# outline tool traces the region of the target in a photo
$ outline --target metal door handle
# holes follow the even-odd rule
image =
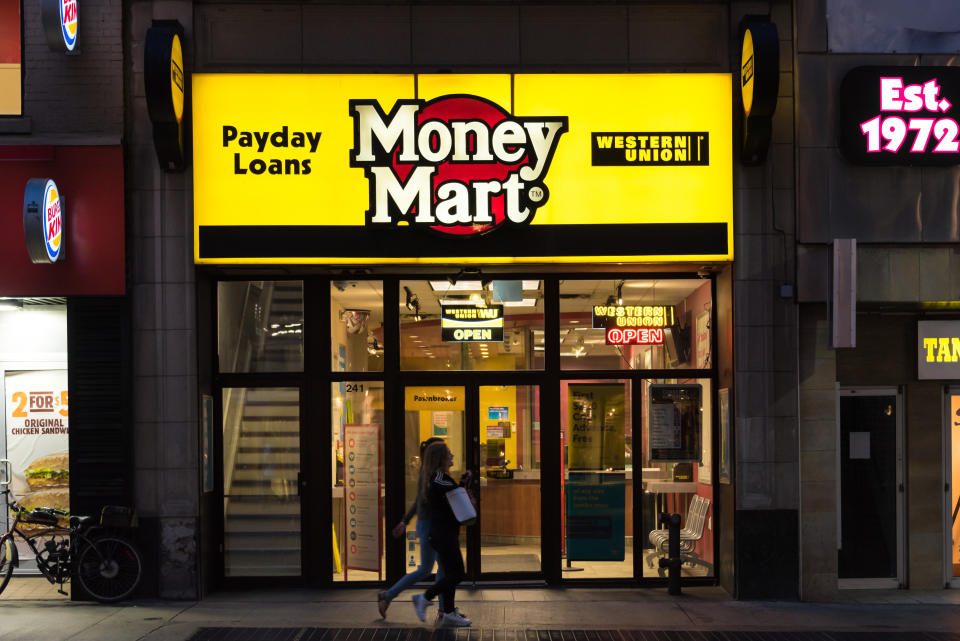
[[[11,477],[10,471],[11,465],[10,461],[7,459],[0,459],[0,472],[2,472],[2,480],[0,480],[0,485],[9,485]]]

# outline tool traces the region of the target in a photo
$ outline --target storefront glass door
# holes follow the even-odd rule
[[[384,432],[385,424],[383,383],[376,381],[343,381],[332,384],[331,455],[331,502],[333,570],[334,581],[375,581],[385,579],[384,528],[385,471],[384,466]]]
[[[561,442],[562,476],[561,489],[563,571],[571,578],[631,578],[634,574],[633,527],[633,473],[627,471],[627,461],[632,460],[633,426],[630,380],[579,380],[561,382]]]
[[[526,572],[537,573],[541,572],[541,486],[539,386],[527,385],[493,385],[479,387],[479,487],[480,516],[478,523],[480,542],[480,573],[487,574]]]
[[[455,455],[450,474],[457,481],[469,468],[475,476],[469,487],[477,499],[479,510],[476,524],[461,529],[461,546],[469,576],[527,573],[539,573],[541,569],[540,506],[539,387],[526,385],[448,386],[427,385],[404,387],[405,487],[405,505],[408,509],[415,500],[420,469],[421,446],[432,438],[441,438]],[[421,562],[415,517],[406,527],[405,570],[410,571]],[[478,408],[476,420],[465,411],[468,405]]]
[[[465,404],[466,400],[466,387],[454,386],[408,386],[404,388],[404,480],[404,505],[406,510],[415,505],[421,471],[422,453],[429,439],[438,438],[444,441],[455,457],[449,474],[457,481],[468,468],[468,457]],[[405,567],[407,572],[412,571],[421,562],[421,542],[417,536],[416,508],[406,530]],[[461,552],[467,560],[467,528],[461,528]]]
[[[224,493],[223,499],[224,521],[223,545],[225,577],[284,576],[300,576],[301,570],[300,434],[300,393],[298,388],[261,387],[223,388],[222,450]]]
[[[896,388],[888,389],[845,389],[840,391],[839,408],[839,493],[838,572],[841,587],[897,587],[900,580],[902,549],[901,493],[899,396]]]

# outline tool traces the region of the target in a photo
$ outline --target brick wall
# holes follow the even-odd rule
[[[90,143],[102,139],[103,144],[118,144],[122,133],[123,121],[123,86],[122,13],[121,0],[86,0],[79,4],[77,54],[70,55],[51,51],[46,44],[41,18],[41,3],[33,0],[23,0],[24,41],[23,62],[25,68],[23,113],[24,119],[29,119],[29,128],[19,132],[30,136],[39,144],[57,144],[55,135],[82,136]],[[24,144],[23,136],[16,136],[16,144]],[[0,135],[0,144],[9,142]],[[0,134],[6,129],[0,125]]]

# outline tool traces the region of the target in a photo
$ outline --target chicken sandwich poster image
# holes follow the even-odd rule
[[[10,462],[10,487],[16,500],[26,508],[49,507],[69,511],[69,456],[68,451],[69,425],[67,369],[7,372],[4,379],[6,438],[6,457]]]

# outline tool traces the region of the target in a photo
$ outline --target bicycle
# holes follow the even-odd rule
[[[140,553],[130,541],[112,531],[120,523],[107,521],[118,516],[126,519],[126,528],[136,521],[130,509],[108,506],[102,511],[100,524],[88,516],[69,516],[69,527],[61,526],[61,517],[67,516],[66,512],[53,508],[40,507],[29,510],[16,503],[9,488],[2,491],[8,510],[15,515],[10,529],[0,537],[0,594],[5,589],[11,578],[14,568],[19,566],[19,554],[14,537],[19,536],[33,551],[39,571],[51,584],[58,583],[58,593],[66,595],[63,586],[74,573],[83,590],[96,600],[105,603],[120,601],[133,593],[142,579],[142,563]],[[20,523],[41,526],[36,532],[24,533]],[[46,539],[40,548],[38,539]]]

